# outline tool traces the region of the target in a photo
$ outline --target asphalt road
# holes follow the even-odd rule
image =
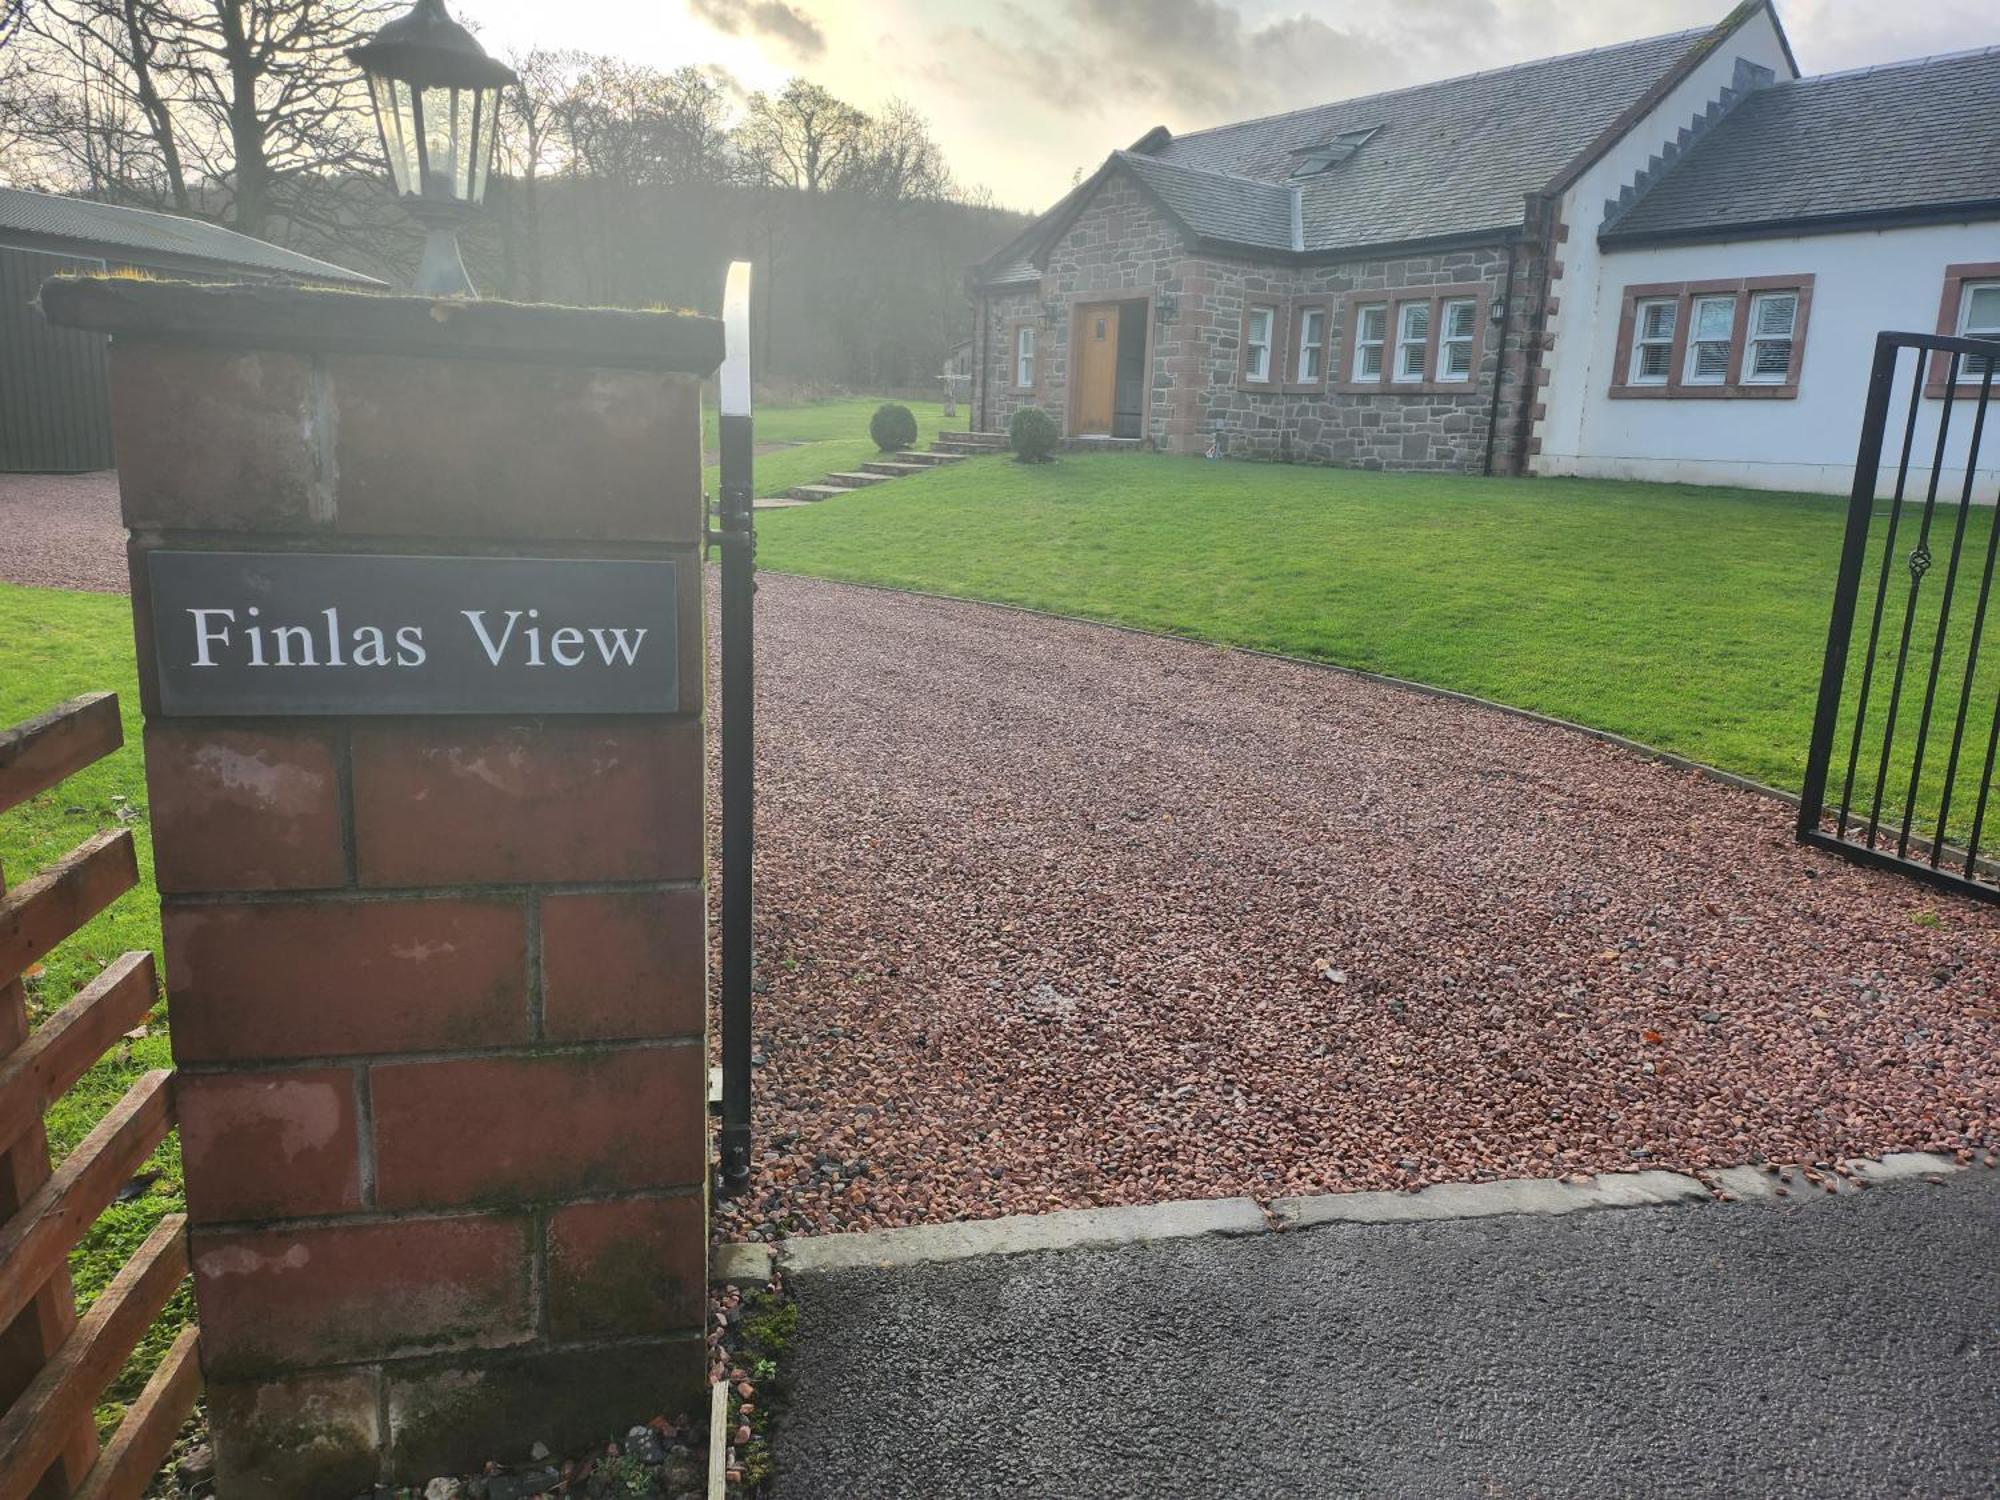
[[[1345,1225],[1245,1239],[1200,1239],[795,1278],[802,1323],[775,1445],[780,1500],[1177,1497],[1968,1497],[2000,1495],[2000,1173],[1977,1169],[1933,1186],[1915,1182],[1842,1197],[1392,1225]]]

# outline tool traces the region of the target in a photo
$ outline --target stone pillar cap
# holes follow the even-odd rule
[[[720,319],[682,310],[635,310],[444,299],[268,284],[203,284],[124,277],[60,276],[43,283],[39,303],[47,321],[61,326],[149,340],[246,348],[401,355],[547,363],[708,375],[718,368],[724,355],[724,330]]]

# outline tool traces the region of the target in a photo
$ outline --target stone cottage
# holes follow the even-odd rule
[[[1404,470],[1574,473],[1836,489],[1844,487],[1874,331],[1885,327],[2000,334],[2000,49],[1804,79],[1769,0],[1746,0],[1713,26],[1177,136],[1157,127],[1101,167],[968,277],[976,307],[972,425],[998,432],[1023,404],[1048,408],[1073,442],[1145,443],[1162,449]]]

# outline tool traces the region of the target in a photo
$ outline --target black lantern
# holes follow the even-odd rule
[[[456,232],[481,205],[494,152],[500,90],[519,81],[513,70],[488,56],[470,32],[449,17],[442,0],[417,0],[411,9],[347,54],[366,76],[394,191],[404,206],[429,232],[414,289],[431,295],[476,296],[460,256]]]

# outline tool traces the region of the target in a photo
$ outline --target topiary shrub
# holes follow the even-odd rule
[[[907,407],[891,403],[878,408],[870,421],[870,435],[882,452],[893,452],[912,448],[918,440],[918,429],[915,417]]]
[[[1060,440],[1060,433],[1054,418],[1041,407],[1029,406],[1016,409],[1009,422],[1009,441],[1019,463],[1041,463],[1050,461]]]

